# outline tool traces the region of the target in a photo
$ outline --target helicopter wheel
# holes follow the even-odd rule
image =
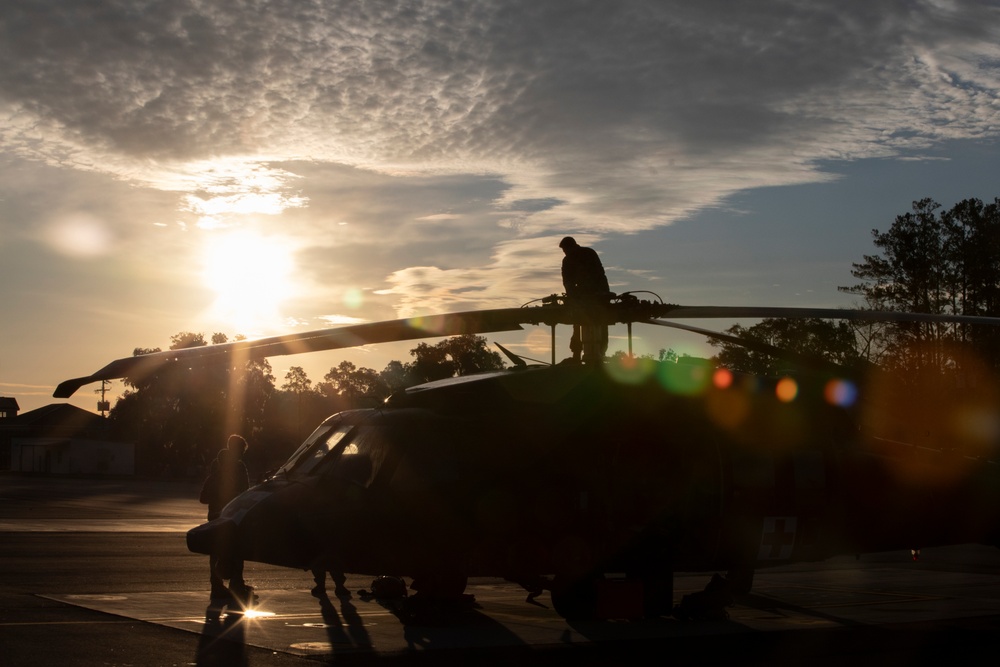
[[[600,578],[599,574],[581,577],[571,577],[556,575],[551,588],[551,599],[554,610],[562,617],[568,620],[589,620],[596,617],[598,596],[597,583]]]
[[[643,613],[646,618],[654,618],[671,614],[673,609],[673,571],[660,574],[651,574],[641,577],[643,592]]]
[[[725,578],[732,593],[738,595],[748,595],[751,591],[755,572],[753,568],[742,566],[738,566],[728,570]]]
[[[455,572],[447,574],[438,573],[414,578],[411,588],[426,597],[445,599],[459,598],[464,594],[468,581],[467,575],[459,572]]]

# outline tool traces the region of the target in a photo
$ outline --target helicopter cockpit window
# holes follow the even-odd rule
[[[328,454],[334,450],[353,429],[354,425],[346,424],[341,424],[326,432],[316,431],[281,468],[279,472],[287,472],[294,471],[301,474],[310,474]]]
[[[385,458],[386,450],[384,439],[381,429],[373,428],[360,428],[352,440],[345,447],[340,456],[335,458],[329,471],[329,475],[351,483],[358,486],[367,488],[374,480]]]

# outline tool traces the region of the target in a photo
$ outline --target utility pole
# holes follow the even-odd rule
[[[110,412],[110,402],[105,399],[106,392],[110,386],[111,381],[106,379],[101,381],[101,388],[94,390],[94,393],[98,393],[102,396],[99,402],[98,400],[98,411],[100,412],[102,417],[106,417],[106,412]]]

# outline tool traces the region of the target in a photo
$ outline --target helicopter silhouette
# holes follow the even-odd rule
[[[601,617],[611,581],[629,581],[641,617],[672,613],[674,572],[725,571],[725,587],[734,594],[750,592],[756,569],[841,555],[975,542],[1000,546],[1000,464],[947,446],[932,448],[872,436],[859,429],[856,407],[837,393],[852,386],[825,368],[797,374],[791,395],[781,387],[787,379],[749,376],[714,367],[705,360],[654,361],[630,356],[633,323],[676,327],[811,364],[772,346],[671,321],[677,319],[785,317],[1000,324],[1000,318],[809,308],[677,306],[622,293],[584,312],[564,295],[553,295],[519,308],[476,311],[347,326],[313,332],[147,354],[115,360],[94,374],[60,383],[54,396],[67,397],[86,383],[124,377],[139,378],[177,367],[222,361],[234,365],[249,359],[429,337],[519,330],[526,324],[552,327],[588,321],[629,326],[629,358],[623,365],[559,363],[532,365],[501,347],[515,365],[509,369],[430,382],[392,394],[380,408],[345,411],[327,418],[275,473],[231,502],[219,518],[192,529],[186,537],[189,550],[307,570],[333,563],[347,573],[409,577],[418,596],[445,600],[462,596],[470,577],[501,577],[525,587],[531,599],[547,589],[556,612],[569,619]]]

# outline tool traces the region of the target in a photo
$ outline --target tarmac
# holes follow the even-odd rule
[[[0,595],[10,606],[0,627],[7,641],[23,643],[19,656],[50,649],[72,663],[79,641],[91,651],[92,664],[159,664],[105,660],[86,641],[106,635],[118,637],[115,651],[132,651],[131,640],[117,631],[114,618],[156,629],[159,654],[165,657],[171,646],[196,645],[196,664],[282,664],[299,659],[324,662],[392,662],[394,658],[428,657],[439,663],[520,664],[549,662],[551,650],[569,650],[577,664],[601,664],[624,655],[636,658],[669,645],[672,656],[692,664],[715,664],[715,658],[750,664],[800,664],[806,655],[813,664],[933,664],[956,653],[995,648],[1000,627],[1000,551],[991,546],[969,545],[924,549],[916,562],[906,553],[869,554],[758,571],[751,595],[739,598],[718,617],[691,622],[668,616],[652,619],[609,618],[586,622],[567,621],[554,612],[547,592],[529,603],[526,590],[502,580],[476,579],[468,586],[469,603],[415,618],[402,614],[396,601],[380,601],[364,594],[371,587],[372,577],[348,576],[351,598],[320,601],[309,594],[310,574],[267,566],[247,567],[260,600],[249,610],[209,607],[204,559],[183,549],[183,532],[202,521],[204,509],[195,500],[197,485],[142,481],[25,479],[0,477],[0,531],[6,541],[7,590]],[[107,615],[107,624],[89,619],[78,633],[70,616],[58,626],[44,620],[57,612],[19,602],[25,592],[39,600]],[[713,573],[679,573],[675,578],[675,601],[704,588]],[[106,567],[130,574],[126,584]],[[40,548],[49,560],[34,564]],[[59,644],[58,648],[37,645],[38,640]]]
[[[349,655],[390,656],[421,651],[505,649],[517,647],[548,648],[610,642],[639,642],[691,636],[709,637],[745,633],[770,633],[828,629],[899,626],[903,624],[937,624],[968,618],[1000,617],[1000,576],[970,572],[941,572],[893,567],[867,567],[855,570],[838,568],[816,571],[779,571],[758,573],[752,594],[725,610],[726,618],[685,622],[671,617],[638,620],[618,619],[584,622],[567,622],[552,610],[546,593],[530,604],[523,588],[501,581],[473,582],[466,591],[475,598],[468,607],[445,610],[422,621],[403,622],[393,602],[379,601],[359,592],[368,587],[364,578],[350,577],[348,585],[354,592],[349,600],[332,599],[323,605],[306,590],[258,590],[259,601],[249,610],[209,608],[205,590],[139,594],[45,594],[44,598],[202,635],[208,639],[224,639],[299,656],[329,659]],[[704,574],[676,577],[677,597],[701,589],[708,580]]]

